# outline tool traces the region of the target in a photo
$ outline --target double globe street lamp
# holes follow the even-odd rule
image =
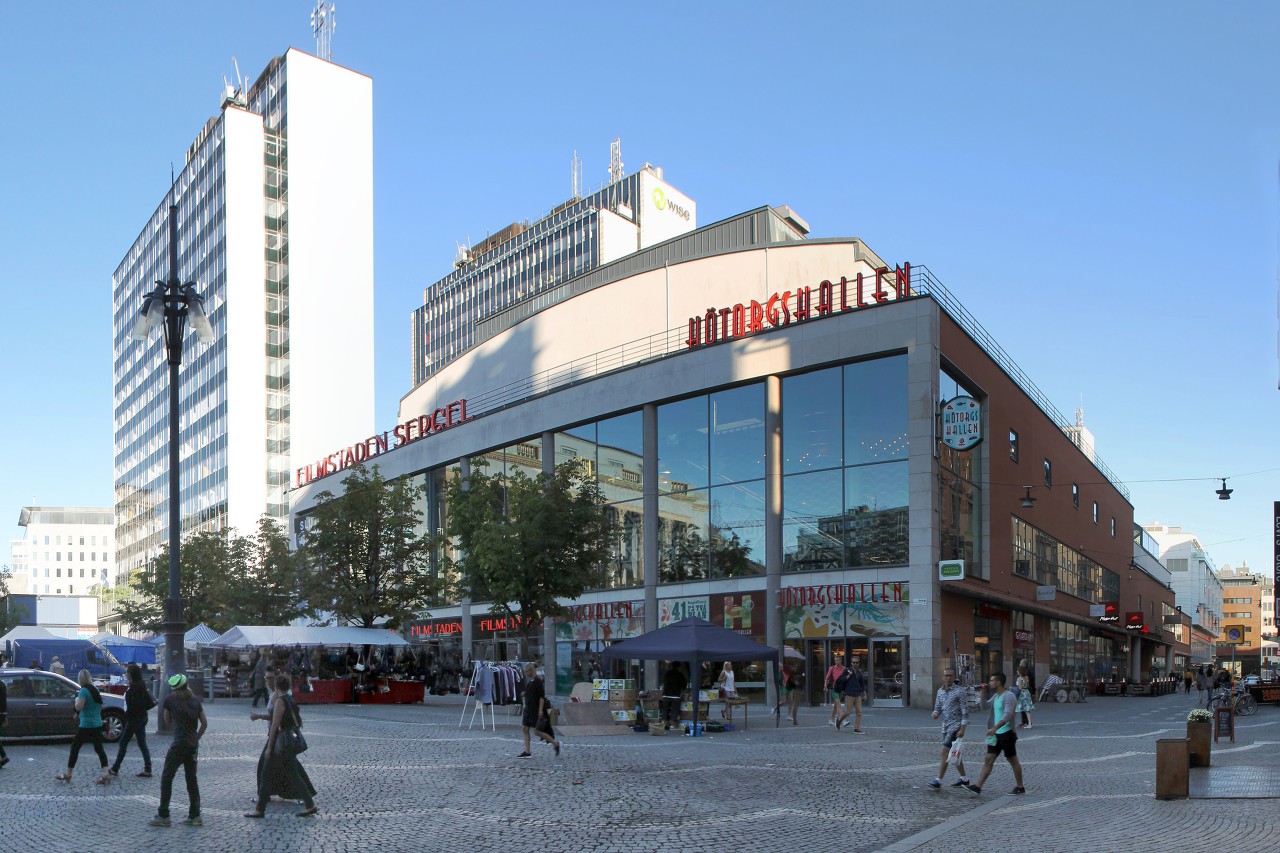
[[[145,296],[141,311],[129,337],[145,342],[158,325],[163,328],[169,371],[169,508],[168,541],[169,548],[168,595],[164,604],[165,677],[159,686],[160,702],[170,692],[166,678],[186,673],[184,640],[185,624],[180,588],[180,563],[181,515],[180,511],[179,370],[182,360],[183,339],[188,321],[201,344],[214,341],[214,331],[205,312],[203,298],[196,290],[194,282],[182,283],[178,277],[177,226],[177,207],[171,203],[168,211],[169,249],[169,277],[167,281],[157,281],[155,289]],[[159,714],[158,729],[165,732],[164,715]]]

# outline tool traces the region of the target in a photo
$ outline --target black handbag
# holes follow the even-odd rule
[[[299,729],[292,727],[278,731],[276,742],[276,751],[283,755],[296,756],[306,751],[308,747],[306,740]]]

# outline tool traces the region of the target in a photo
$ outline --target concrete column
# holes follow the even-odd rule
[[[658,472],[658,442],[657,407],[653,404],[646,404],[642,412],[642,465],[643,561],[645,620],[645,632],[656,630],[658,626],[658,585],[660,578]],[[644,674],[645,688],[650,690],[657,689],[660,684],[659,661],[644,661]]]
[[[935,307],[923,300],[917,326],[929,329],[907,351],[907,369],[909,518],[907,578],[910,584],[908,668],[910,682],[903,688],[911,706],[931,709],[936,689],[941,683],[942,664],[963,650],[952,648],[955,631],[965,634],[972,630],[972,619],[967,626],[943,622],[942,598],[946,585],[939,581],[937,570],[940,552],[936,507],[939,471],[935,453],[936,440],[935,431],[940,363],[938,345],[938,320]],[[991,516],[989,511],[990,487],[982,490],[981,566],[965,567],[969,574],[990,578]],[[980,453],[984,472],[989,470],[987,452],[996,442],[987,441],[971,452]]]
[[[474,645],[473,627],[471,615],[471,600],[469,592],[462,597],[460,604],[460,614],[462,629],[462,645],[464,670],[469,671]],[[459,465],[462,491],[469,490],[469,478],[471,474],[470,458],[465,457],[459,460]],[[457,557],[461,558],[465,555],[460,551]]]
[[[780,595],[783,559],[782,466],[782,442],[781,381],[778,376],[766,376],[765,381],[765,514],[764,519],[765,541],[766,595],[766,643],[782,651],[783,631]],[[772,708],[778,703],[776,678],[767,677],[766,694],[767,707]]]

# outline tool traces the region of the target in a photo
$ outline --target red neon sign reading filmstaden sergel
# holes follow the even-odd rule
[[[317,479],[364,462],[390,450],[409,444],[473,419],[467,412],[467,400],[460,399],[435,410],[397,425],[392,431],[379,434],[324,457],[314,463],[298,468],[295,475],[295,486],[305,485]]]

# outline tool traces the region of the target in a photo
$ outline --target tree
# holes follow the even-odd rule
[[[491,601],[496,611],[516,625],[527,650],[529,638],[545,618],[565,612],[557,599],[575,599],[598,583],[601,567],[609,561],[617,522],[603,510],[603,494],[579,459],[559,464],[553,473],[530,477],[517,468],[506,476],[485,474],[486,461],[474,458],[466,487],[460,477],[451,478],[446,488],[447,533],[456,539],[462,556],[450,562],[458,572],[462,586],[474,599]]]
[[[21,623],[29,614],[26,607],[17,603],[9,598],[10,594],[7,584],[8,575],[0,572],[0,634],[4,634]]]
[[[319,493],[315,510],[310,515],[301,554],[312,575],[307,587],[309,603],[317,611],[332,611],[338,619],[370,628],[383,619],[387,627],[396,627],[425,609],[441,591],[440,580],[430,572],[429,557],[434,544],[429,536],[417,532],[423,514],[416,506],[424,491],[406,478],[389,482],[382,479],[376,464],[371,471],[356,465],[342,482],[343,494],[339,497],[328,491]]]
[[[254,538],[242,537],[230,528],[219,531],[200,531],[185,538],[180,553],[180,591],[184,605],[184,622],[189,629],[202,622],[221,633],[239,624],[285,624],[308,611],[303,604],[297,557],[289,552],[287,536],[276,522],[264,516]],[[117,602],[117,613],[134,628],[159,632],[164,622],[163,603],[168,594],[168,550],[166,546],[152,563],[152,571],[136,571],[129,581],[134,594]]]
[[[306,600],[302,562],[298,555],[290,550],[288,537],[283,527],[272,519],[265,516],[260,519],[256,535],[252,538],[235,536],[231,543],[232,564],[238,569],[228,591],[225,605],[231,625],[285,625],[298,618],[314,616],[314,610]]]
[[[187,537],[180,548],[180,593],[184,606],[183,621],[188,628],[204,622],[215,630],[224,631],[233,626],[225,617],[225,605],[232,587],[233,566],[229,530],[217,531],[199,531]],[[152,562],[150,570],[138,570],[129,578],[134,596],[118,603],[118,612],[124,621],[136,629],[161,632],[164,621],[164,602],[168,595],[169,550],[167,544]]]

